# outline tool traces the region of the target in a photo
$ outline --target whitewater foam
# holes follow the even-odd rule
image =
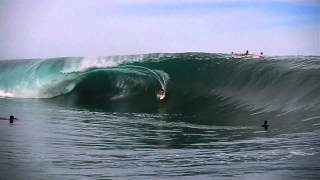
[[[120,64],[117,60],[109,58],[103,58],[101,57],[93,58],[86,57],[80,60],[67,63],[62,71],[63,73],[82,72],[83,72],[91,68],[105,68],[118,66]]]

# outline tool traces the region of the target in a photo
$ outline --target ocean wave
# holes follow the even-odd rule
[[[259,112],[267,112],[280,110],[284,113],[300,110],[319,110],[320,98],[320,58],[315,56],[289,57],[266,57],[262,59],[236,59],[224,54],[190,53],[182,53],[180,54],[154,54],[127,56],[99,57],[95,58],[64,58],[20,60],[0,61],[0,97],[29,98],[63,98],[67,101],[78,100],[90,100],[90,103],[115,101],[128,102],[138,102],[144,104],[159,102],[156,95],[159,88],[165,89],[167,93],[166,109],[188,112],[189,111],[217,110],[221,111],[225,108],[230,106],[234,109],[248,109],[253,114]]]

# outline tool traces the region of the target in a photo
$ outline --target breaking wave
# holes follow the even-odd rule
[[[315,112],[320,108],[320,58],[315,56],[267,57],[263,59],[237,59],[225,54],[191,53],[182,53],[180,54],[155,54],[90,58],[64,58],[17,60],[8,60],[0,61],[0,97],[5,98],[41,98],[63,100],[63,102],[77,102],[102,105],[111,109],[118,107],[143,111],[156,111],[193,113],[222,114],[237,112],[238,115],[245,111],[249,114],[255,114],[278,111],[280,113],[286,113],[302,111]],[[165,102],[159,102],[156,95],[160,87],[166,90],[167,98]]]

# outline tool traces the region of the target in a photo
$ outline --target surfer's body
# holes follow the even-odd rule
[[[264,129],[268,129],[269,125],[268,126],[268,121],[264,121],[264,124],[260,126],[264,127]]]
[[[166,96],[165,90],[162,88],[160,88],[157,96],[160,100],[164,100]]]

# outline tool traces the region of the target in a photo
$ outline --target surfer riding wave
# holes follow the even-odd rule
[[[160,88],[158,92],[157,96],[160,100],[164,100],[166,98],[165,91],[163,88]]]

